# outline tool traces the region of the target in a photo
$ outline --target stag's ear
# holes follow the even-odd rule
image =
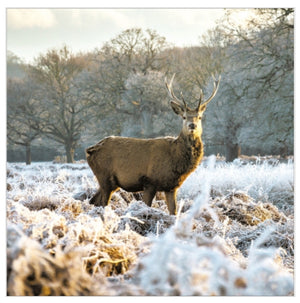
[[[171,101],[171,106],[174,112],[178,115],[182,116],[184,112],[184,111],[183,107],[179,104],[173,101]]]
[[[204,112],[206,109],[206,104],[203,104],[202,106],[201,104],[198,110],[198,112]]]

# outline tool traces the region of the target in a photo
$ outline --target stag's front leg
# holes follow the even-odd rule
[[[156,188],[152,186],[148,186],[144,188],[143,199],[147,206],[151,207],[152,201],[156,193]]]
[[[167,192],[165,192],[166,200],[166,201],[170,215],[176,215],[176,203],[177,205],[176,196],[177,191],[175,190]]]

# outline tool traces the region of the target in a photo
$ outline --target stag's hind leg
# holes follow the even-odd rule
[[[107,206],[110,200],[112,194],[118,187],[113,180],[112,182],[108,179],[106,180],[101,182],[100,184],[100,188],[97,192],[92,198],[89,203],[92,204],[94,204],[96,206],[103,206],[103,207]]]
[[[101,204],[101,194],[100,189],[99,189],[94,196],[90,199],[89,203],[94,205],[96,206],[100,206]]]

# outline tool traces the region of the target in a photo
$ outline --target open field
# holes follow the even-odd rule
[[[162,194],[157,195],[152,208],[147,207],[141,200],[141,195],[119,191],[114,194],[110,205],[104,208],[91,206],[87,201],[98,185],[87,163],[69,164],[35,163],[30,166],[18,163],[7,163],[7,255],[8,295],[209,295],[294,295],[294,186],[293,173],[294,165],[292,160],[282,163],[274,160],[251,162],[247,160],[237,160],[229,164],[218,161],[213,157],[208,157],[184,183],[178,194],[179,213],[176,217],[169,215]]]

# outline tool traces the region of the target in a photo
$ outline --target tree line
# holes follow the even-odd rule
[[[217,96],[210,104],[203,122],[203,139],[207,153],[219,153],[226,156],[226,161],[231,161],[241,153],[246,154],[278,154],[282,156],[293,154],[294,54],[294,9],[254,9],[252,17],[247,20],[247,24],[234,24],[235,10],[229,10],[223,19],[219,21],[215,28],[207,32],[201,39],[198,46],[180,48],[169,44],[166,39],[154,30],[135,28],[127,29],[106,43],[100,48],[88,53],[73,54],[68,46],[57,49],[52,49],[36,58],[33,64],[26,64],[10,51],[7,55],[7,133],[9,155],[8,160],[12,159],[22,146],[26,153],[26,163],[30,164],[32,160],[31,153],[38,145],[66,155],[67,162],[73,162],[75,158],[84,158],[84,148],[109,135],[133,136],[146,138],[169,135],[177,135],[181,127],[180,122],[170,109],[169,101],[164,82],[165,77],[169,78],[176,72],[174,91],[178,96],[181,92],[191,107],[196,102],[202,88],[205,95],[210,93],[213,82],[212,75],[223,75]]]

